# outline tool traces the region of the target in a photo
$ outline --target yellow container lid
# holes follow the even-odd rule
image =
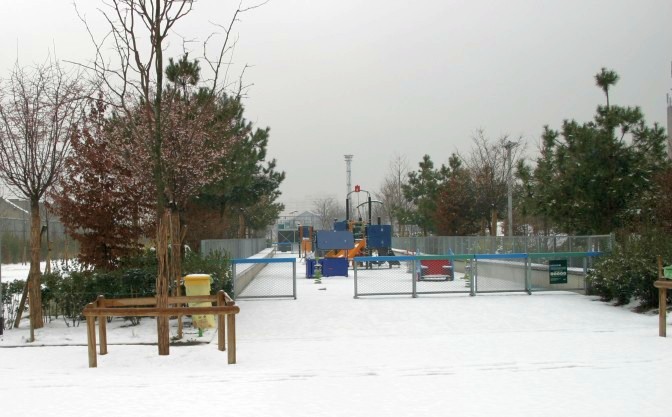
[[[209,284],[211,283],[211,276],[207,274],[192,274],[185,276],[184,279],[185,284],[189,283],[190,284],[202,284],[206,283]]]

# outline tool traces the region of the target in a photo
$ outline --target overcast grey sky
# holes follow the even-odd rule
[[[597,105],[604,102],[603,94],[594,84],[594,76],[603,66],[617,71],[621,79],[610,95],[613,104],[641,106],[649,123],[666,123],[666,94],[672,86],[669,63],[672,59],[672,0],[472,0],[272,0],[267,4],[244,15],[235,30],[239,37],[231,73],[236,76],[245,63],[253,66],[245,72],[245,81],[252,84],[246,100],[246,116],[260,127],[271,126],[270,155],[288,175],[282,189],[287,211],[312,208],[311,199],[332,196],[344,202],[346,190],[344,154],[353,154],[352,181],[367,190],[376,191],[388,171],[389,162],[397,155],[405,156],[413,169],[426,153],[438,164],[445,163],[452,151],[469,152],[472,134],[482,128],[493,139],[505,134],[526,139],[529,154],[534,154],[544,124],[557,129],[564,119],[590,120]],[[0,76],[5,77],[18,56],[23,65],[42,60],[55,48],[59,60],[86,61],[93,51],[83,26],[77,18],[71,0],[1,0],[0,31]],[[238,3],[221,0],[198,0],[194,12],[174,28],[183,37],[201,39],[217,28],[207,22],[228,23]],[[79,0],[78,5],[97,29],[104,30],[94,10],[100,0]],[[180,39],[174,36],[167,56],[179,56],[183,47]],[[200,55],[200,44],[192,43],[192,56]]]

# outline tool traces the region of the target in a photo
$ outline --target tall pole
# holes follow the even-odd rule
[[[507,151],[508,170],[507,181],[507,195],[508,203],[507,207],[508,217],[508,236],[513,236],[512,221],[512,154],[511,156],[512,147],[516,145],[516,143],[509,141],[504,145]]]
[[[354,155],[350,154],[346,154],[348,155],[344,155],[344,156],[346,163],[346,198],[348,198],[349,194],[352,190],[351,183],[351,163]],[[348,211],[346,215],[346,218],[350,218],[350,212],[349,212],[351,205],[346,204],[346,210]]]
[[[0,230],[0,335],[3,335],[4,331],[4,304],[3,300],[2,281],[2,265],[1,267],[2,261],[2,234]]]
[[[667,130],[668,128],[667,137],[667,143],[668,159],[672,161],[672,98],[668,91],[667,98]]]

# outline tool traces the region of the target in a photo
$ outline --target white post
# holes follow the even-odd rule
[[[2,233],[0,230],[0,335],[3,335],[4,331],[4,307],[2,287],[2,269],[1,265],[2,261]]]
[[[507,151],[508,170],[507,181],[507,192],[508,204],[507,208],[508,216],[508,236],[513,237],[512,224],[512,157],[511,152],[512,148],[516,145],[516,143],[509,141],[504,146]]]

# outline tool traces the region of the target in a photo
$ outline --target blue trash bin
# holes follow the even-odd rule
[[[313,278],[315,274],[315,270],[316,260],[314,259],[306,259],[306,278]]]

